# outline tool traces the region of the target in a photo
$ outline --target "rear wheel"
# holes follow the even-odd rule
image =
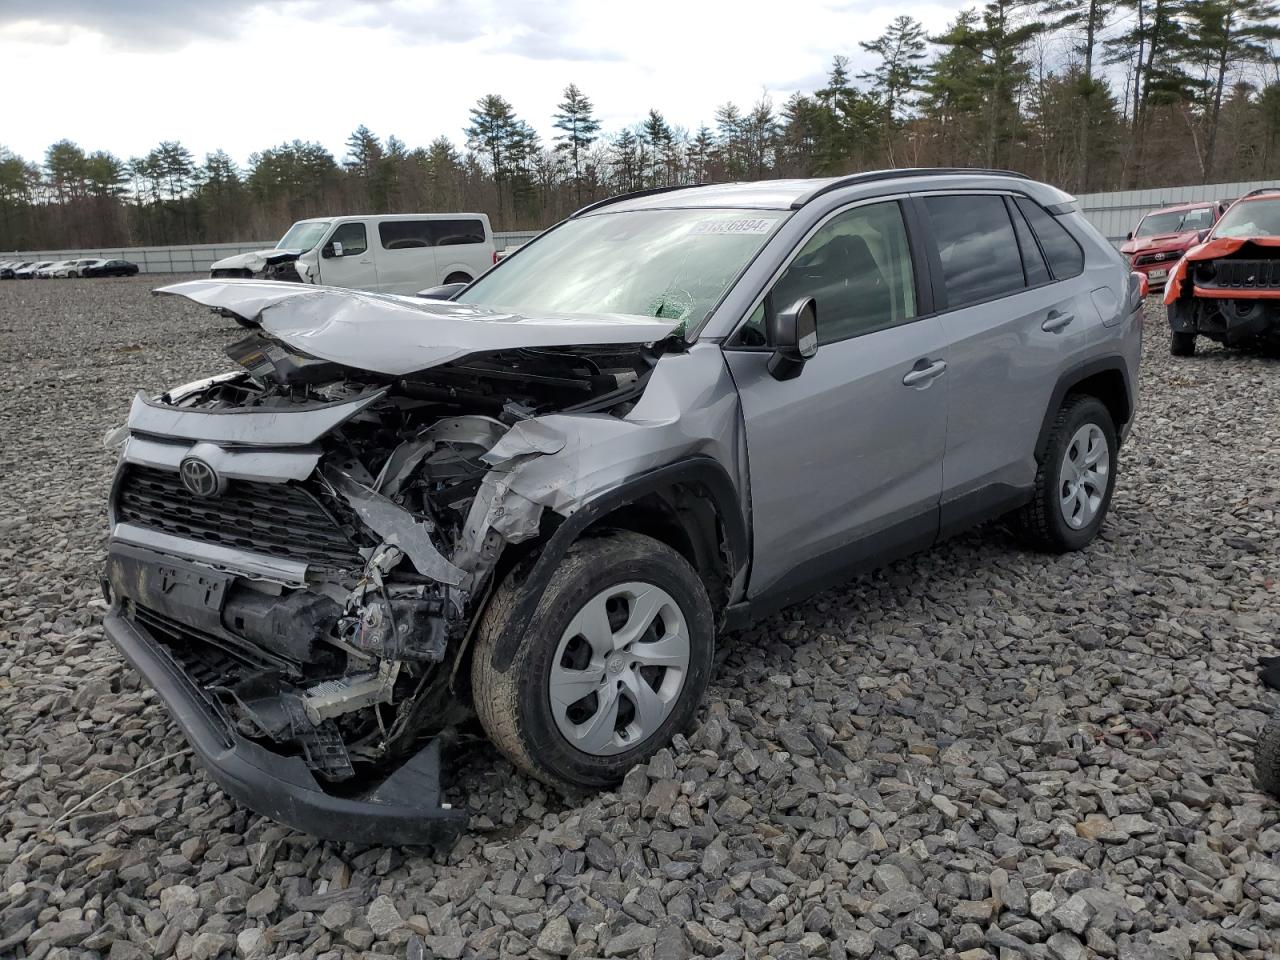
[[[1170,349],[1171,355],[1180,357],[1193,356],[1196,351],[1196,333],[1178,332],[1171,333]]]
[[[1115,427],[1107,407],[1097,398],[1090,396],[1073,396],[1065,401],[1054,421],[1035,482],[1033,499],[1016,514],[1017,525],[1022,536],[1031,546],[1053,552],[1079,550],[1093,540],[1104,522],[1114,487],[1118,446]]]
[[[444,282],[445,284],[462,283],[469,283],[472,281],[472,277],[464,273],[459,272],[448,275]]]
[[[554,787],[596,789],[613,785],[635,764],[645,760],[691,724],[709,681],[714,643],[714,616],[703,584],[686,560],[670,547],[640,534],[621,531],[580,541],[571,548],[551,578],[521,636],[510,664],[500,670],[492,664],[494,650],[522,593],[522,584],[511,576],[497,589],[480,623],[472,669],[472,688],[477,711],[488,736],[519,767]]]

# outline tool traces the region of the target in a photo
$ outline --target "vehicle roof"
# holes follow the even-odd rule
[[[1275,200],[1280,199],[1280,186],[1265,192],[1252,193],[1240,198],[1236,202],[1240,203],[1251,202],[1261,200]]]
[[[319,222],[330,223],[346,221],[382,220],[387,221],[433,219],[448,219],[460,217],[470,217],[487,219],[487,215],[479,213],[467,212],[456,212],[438,213],[376,214],[353,214],[305,218],[295,222],[300,223]]]
[[[776,210],[793,209],[815,196],[836,190],[863,193],[869,196],[891,192],[992,187],[1013,187],[1036,196],[1047,204],[1072,199],[1057,189],[1014,173],[976,169],[921,168],[915,169],[869,171],[844,177],[768,180],[691,186],[668,190],[641,192],[584,208],[580,214],[601,210],[611,212],[652,209],[693,208],[734,208]]]

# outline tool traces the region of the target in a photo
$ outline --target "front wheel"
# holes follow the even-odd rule
[[[1196,339],[1197,335],[1193,332],[1175,332],[1171,333],[1170,349],[1171,355],[1181,357],[1193,356],[1196,351]]]
[[[582,540],[572,546],[550,579],[508,665],[497,669],[492,661],[495,648],[522,593],[522,582],[510,576],[496,591],[480,623],[472,669],[472,689],[477,712],[489,737],[517,766],[554,787],[598,789],[616,784],[633,765],[645,760],[691,724],[709,681],[714,647],[714,618],[705,588],[688,562],[668,545],[636,533],[621,531]]]
[[[1095,538],[1105,519],[1115,483],[1118,443],[1114,423],[1106,406],[1094,396],[1076,396],[1066,399],[1055,418],[1035,482],[1032,500],[1018,513],[1016,520],[1022,537],[1033,547],[1053,552],[1080,550]]]

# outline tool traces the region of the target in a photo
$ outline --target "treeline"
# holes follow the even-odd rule
[[[503,95],[483,95],[471,111],[461,148],[445,135],[417,148],[357,127],[340,159],[319,143],[295,140],[254,153],[242,169],[221,149],[198,161],[181,143],[163,142],[144,156],[125,159],[60,140],[35,164],[0,146],[0,250],[89,246],[175,244],[272,238],[299,217],[341,213],[464,210],[487,212],[498,230],[544,227],[593,199],[645,187],[758,178],[824,176],[890,166],[986,166],[1017,170],[1076,192],[1280,177],[1280,5],[1264,0],[992,0],[961,12],[943,33],[932,37],[912,18],[900,16],[876,39],[858,45],[874,57],[874,68],[853,77],[847,57],[836,56],[824,87],[775,104],[766,96],[747,108],[725,102],[710,123],[691,130],[671,124],[657,107],[632,127],[605,133],[588,95],[570,83],[555,110],[551,137],[543,138]]]

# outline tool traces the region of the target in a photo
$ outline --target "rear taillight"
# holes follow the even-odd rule
[[[495,266],[499,260],[499,255],[496,247],[492,256],[492,262]]]

